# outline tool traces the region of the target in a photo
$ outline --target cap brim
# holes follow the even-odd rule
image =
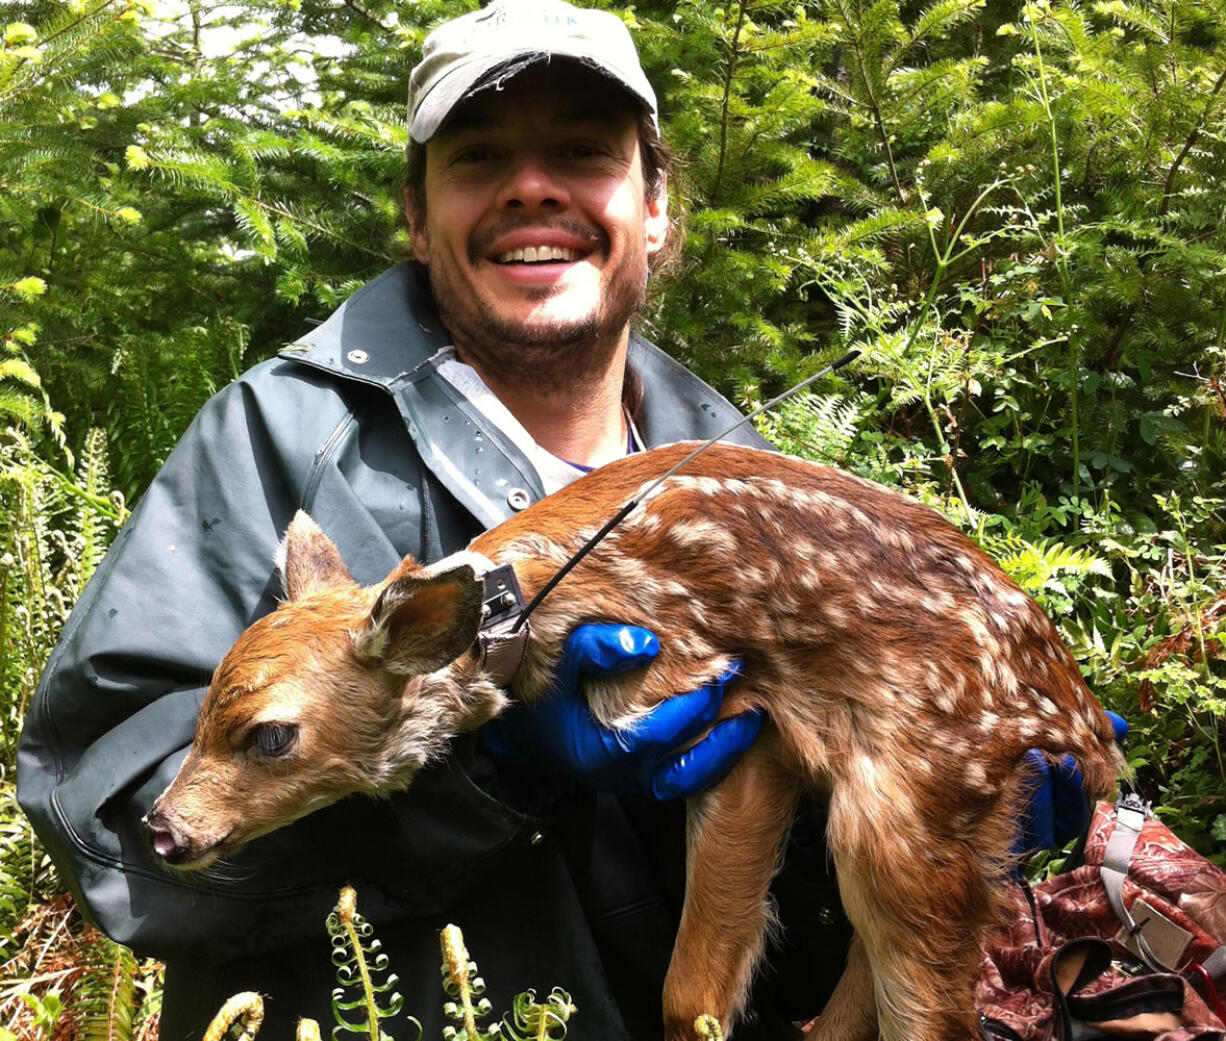
[[[556,49],[548,51],[524,51],[510,55],[487,56],[458,65],[439,81],[418,105],[410,127],[410,135],[419,145],[428,142],[440,129],[457,105],[485,89],[491,88],[531,66],[556,59],[577,62],[609,79],[642,105],[656,121],[655,97],[645,97],[641,91],[632,86],[618,70],[592,60],[588,55],[571,53]]]

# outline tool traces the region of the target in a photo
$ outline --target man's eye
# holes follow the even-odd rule
[[[269,757],[280,757],[291,751],[297,743],[298,727],[288,724],[263,724],[254,728],[249,739],[249,746],[263,755]]]
[[[482,146],[476,146],[462,149],[452,157],[452,163],[475,163],[488,161],[496,157],[494,149]]]

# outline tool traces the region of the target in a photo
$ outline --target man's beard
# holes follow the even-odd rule
[[[449,264],[433,252],[427,269],[438,313],[463,358],[479,370],[505,384],[552,395],[572,394],[589,373],[602,371],[619,348],[630,321],[641,311],[645,298],[647,264],[642,252],[627,256],[615,272],[595,308],[576,319],[519,320],[505,317],[480,298],[470,302]],[[542,288],[538,297],[543,302],[553,294],[552,288]],[[480,252],[472,247],[469,259],[474,265],[479,262]],[[603,237],[599,248],[607,252],[607,241]]]

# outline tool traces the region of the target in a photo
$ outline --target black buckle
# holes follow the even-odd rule
[[[493,568],[484,575],[483,614],[482,631],[488,630],[508,620],[518,616],[524,610],[525,602],[513,568],[509,563]]]
[[[1117,797],[1115,809],[1117,813],[1122,809],[1139,813],[1145,820],[1152,816],[1151,804],[1135,792],[1121,790]]]

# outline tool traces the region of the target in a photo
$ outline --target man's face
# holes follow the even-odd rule
[[[631,101],[602,75],[561,63],[533,67],[510,80],[502,90],[488,89],[461,106],[426,147],[425,214],[411,218],[411,238],[418,261],[427,265],[440,313],[462,356],[503,377],[553,381],[560,386],[599,355],[624,343],[630,319],[641,304],[647,276],[647,257],[662,247],[667,232],[666,197],[646,198],[634,110]]]

